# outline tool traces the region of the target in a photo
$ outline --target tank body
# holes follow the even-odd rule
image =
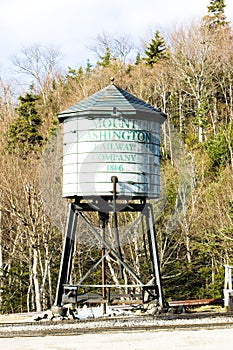
[[[63,197],[72,197],[76,196],[85,198],[89,197],[104,196],[111,196],[113,188],[111,177],[116,175],[118,179],[117,189],[118,195],[136,198],[146,197],[149,198],[158,198],[160,194],[160,130],[164,117],[157,118],[147,114],[130,112],[126,113],[123,112],[119,115],[112,113],[115,107],[111,107],[111,113],[105,111],[102,116],[99,110],[97,115],[90,113],[72,113],[66,118],[62,120],[64,129],[63,162]]]

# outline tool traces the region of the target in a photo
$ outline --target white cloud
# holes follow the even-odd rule
[[[63,51],[65,58],[65,65],[74,67],[84,63],[91,55],[87,47],[96,36],[103,32],[111,34],[117,33],[121,34],[124,33],[130,35],[135,41],[144,38],[157,29],[165,29],[170,28],[176,24],[187,23],[196,18],[201,18],[207,11],[210,0],[136,0],[132,1],[122,0],[43,0],[36,1],[30,0],[0,0],[1,21],[0,22],[0,45],[1,49],[0,64],[5,64],[11,55],[19,53],[21,46],[28,46],[38,43],[49,45],[53,44]],[[229,16],[233,14],[233,7],[232,0],[226,0],[226,14]]]

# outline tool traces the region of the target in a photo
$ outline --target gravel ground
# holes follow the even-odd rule
[[[134,317],[118,318],[103,320],[89,320],[66,323],[51,322],[47,325],[43,321],[37,322],[32,322],[32,315],[26,314],[19,314],[12,316],[8,315],[0,317],[0,349],[7,350],[42,350],[88,350],[92,349],[97,350],[145,350],[149,349],[154,350],[183,350],[221,350],[230,349],[232,344],[233,316],[215,315],[211,317],[190,318],[181,318],[175,319],[173,315],[164,319],[153,317]],[[13,318],[17,322],[17,326],[1,324],[3,321],[11,323]],[[68,335],[71,331],[72,335]]]
[[[198,328],[209,326],[209,327],[221,324],[224,327],[233,326],[233,316],[212,315],[211,317],[207,317],[207,315],[203,314],[196,318],[191,318],[185,315],[178,318],[175,316],[170,316],[161,318],[159,317],[131,317],[107,318],[103,320],[99,319],[93,319],[82,321],[61,322],[51,321],[46,324],[42,321],[39,322],[33,321],[32,317],[25,317],[20,319],[19,317],[17,322],[14,326],[4,324],[0,322],[0,334],[6,332],[8,333],[12,330],[17,330],[17,332],[41,330],[56,331],[67,329],[68,330],[90,330],[88,331],[99,329],[119,329],[123,327],[124,329],[135,327],[152,327],[156,329],[166,328],[170,327],[174,329],[177,327],[181,328],[182,326],[186,327],[189,326],[195,328],[200,327]],[[30,322],[25,326],[24,322]]]

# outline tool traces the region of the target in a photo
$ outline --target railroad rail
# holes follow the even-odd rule
[[[0,338],[35,336],[58,335],[75,335],[97,333],[109,333],[138,331],[142,332],[155,332],[165,330],[169,331],[186,329],[191,330],[221,328],[233,328],[233,313],[220,313],[212,312],[210,313],[198,313],[179,315],[165,315],[153,316],[149,315],[141,316],[134,316],[108,317],[95,319],[77,320],[69,320],[47,321],[43,320],[38,322],[34,321],[30,322],[0,323]]]

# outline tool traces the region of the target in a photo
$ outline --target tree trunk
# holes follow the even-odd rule
[[[32,267],[33,275],[33,280],[35,291],[35,299],[36,311],[41,311],[41,302],[40,289],[38,275],[38,252],[36,248],[33,248],[33,269]]]

